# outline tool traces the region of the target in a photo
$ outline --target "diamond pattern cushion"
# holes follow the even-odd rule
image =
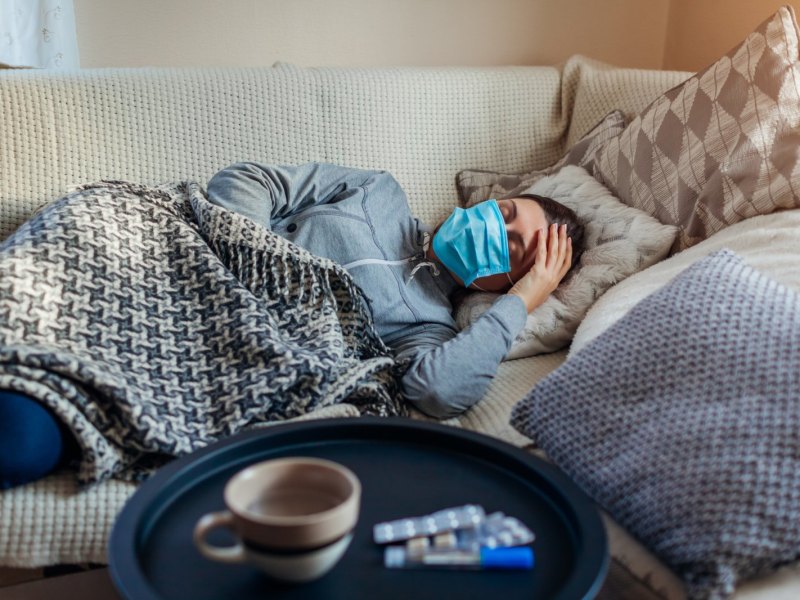
[[[505,173],[482,170],[463,170],[456,175],[456,184],[461,205],[467,207],[490,198],[510,197],[529,188],[543,177],[557,173],[563,167],[569,165],[581,166],[591,173],[596,156],[605,143],[617,136],[625,129],[625,117],[620,111],[616,110],[608,114],[575,144],[567,152],[558,162],[544,169],[521,173]]]
[[[632,121],[622,134],[609,142],[599,151],[594,174],[624,202],[649,213],[664,223],[679,225],[680,232],[673,251],[685,249],[729,225],[750,217],[800,205],[800,68],[798,52],[798,29],[793,9],[786,5],[762,24],[739,45],[712,65],[661,96]]]

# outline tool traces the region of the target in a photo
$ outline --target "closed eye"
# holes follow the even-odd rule
[[[510,206],[509,208],[509,203],[505,203],[499,204],[499,208],[504,221],[507,226],[512,218],[512,212]]]
[[[509,252],[510,256],[519,260],[523,259],[525,254],[525,245],[520,233],[511,231],[512,232],[508,232],[508,236]]]
[[[517,212],[516,208],[516,204],[512,201],[508,200],[509,201],[503,201],[500,206],[503,217],[507,225],[512,223],[516,218]]]

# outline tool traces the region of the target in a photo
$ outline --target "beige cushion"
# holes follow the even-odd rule
[[[742,584],[732,596],[731,600],[795,600],[800,597],[800,562],[795,562],[770,575],[751,580]]]
[[[518,173],[504,173],[486,170],[471,169],[459,172],[456,177],[456,185],[461,205],[467,208],[487,199],[512,197],[524,191],[544,177],[556,173],[565,166],[572,165],[583,167],[589,172],[593,171],[595,157],[601,148],[611,139],[617,136],[624,130],[626,122],[622,113],[616,110],[609,113],[563,155],[559,161],[547,168]]]
[[[798,31],[792,7],[782,8],[728,54],[681,85],[666,92],[635,118],[622,134],[604,147],[597,158],[595,175],[626,203],[646,211],[664,223],[679,225],[680,233],[674,250],[685,249],[727,226],[746,218],[800,205],[800,57],[798,53]]]
[[[643,298],[659,289],[697,260],[721,248],[729,248],[744,258],[746,263],[781,283],[800,290],[800,261],[797,256],[800,245],[800,210],[791,210],[752,218],[731,226],[700,243],[622,281],[610,290],[592,306],[576,332],[569,352],[573,355],[619,319]]]
[[[619,110],[629,120],[636,116],[661,94],[688,79],[694,73],[679,71],[668,71],[622,68],[578,55],[569,59],[565,64],[562,74],[562,90],[565,104],[571,107],[571,117],[565,144],[566,149],[571,147],[610,111]]]

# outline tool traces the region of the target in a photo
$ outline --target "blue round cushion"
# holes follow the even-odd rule
[[[16,392],[0,390],[0,489],[6,489],[39,479],[47,475],[57,467],[64,456],[65,436],[60,427],[58,418],[38,401],[26,395]]]

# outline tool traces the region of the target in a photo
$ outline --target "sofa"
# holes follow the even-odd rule
[[[617,68],[578,55],[560,65],[478,68],[303,68],[279,62],[270,68],[94,69],[75,71],[0,71],[0,237],[6,238],[41,205],[61,196],[73,185],[109,178],[150,184],[187,179],[206,183],[217,170],[242,159],[293,165],[314,160],[390,171],[406,190],[413,213],[429,225],[445,216],[457,202],[454,175],[467,167],[516,173],[553,164],[586,132],[614,108],[634,116],[660,94],[685,80],[691,73]],[[26,568],[60,564],[106,563],[106,542],[116,516],[137,486],[113,479],[79,491],[71,472],[61,471],[37,482],[0,493],[0,566]],[[487,434],[543,456],[535,441],[522,435],[508,424],[512,408],[536,383],[567,360],[568,348],[560,351],[504,362],[484,399],[465,414],[443,423]],[[798,244],[800,210],[746,220],[689,249],[693,256],[701,256],[726,243],[787,285],[800,286],[800,269],[778,250]],[[613,561],[601,598],[685,598],[680,579],[608,516],[604,515]],[[643,292],[658,288],[690,258],[682,253],[630,277],[600,298],[605,325],[592,324],[593,331],[578,331],[579,338],[590,337],[625,312]],[[737,600],[800,597],[800,565],[795,563],[764,579],[744,583],[735,593]],[[358,416],[346,404],[302,417]]]

